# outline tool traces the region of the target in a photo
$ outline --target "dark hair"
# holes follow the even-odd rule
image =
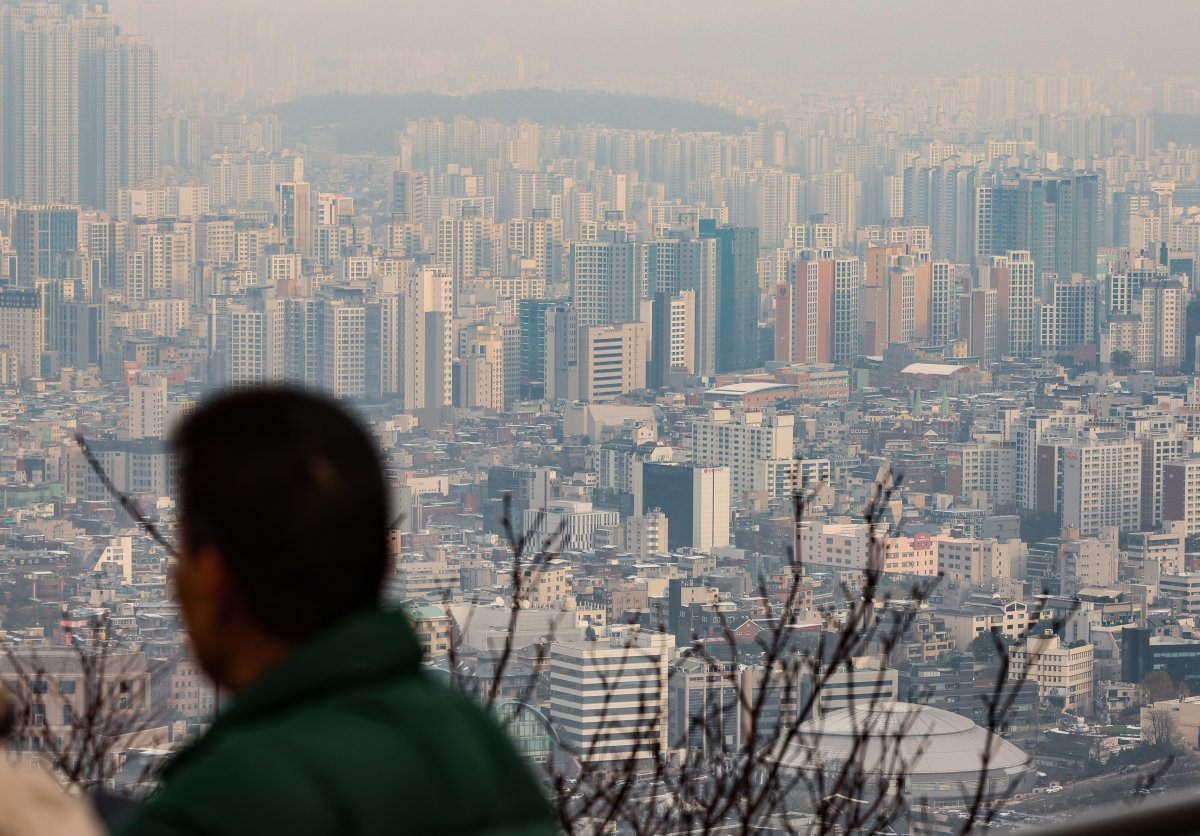
[[[256,625],[274,635],[292,640],[309,637],[343,617],[379,601],[387,560],[387,493],[379,456],[367,429],[334,401],[289,388],[270,388],[221,395],[207,402],[182,424],[174,439],[178,460],[180,518],[187,547],[213,547],[221,553]]]

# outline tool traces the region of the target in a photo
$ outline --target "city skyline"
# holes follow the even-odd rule
[[[722,808],[702,794],[748,763],[809,784],[805,792],[780,792],[751,826],[842,827],[819,792],[864,716],[868,724],[919,724],[896,744],[915,760],[875,789],[911,832],[1050,824],[1129,791],[1142,774],[1184,789],[1200,758],[1200,432],[1200,76],[1189,63],[1200,10],[1169,3],[1009,3],[1000,8],[934,3],[505,3],[183,4],[168,0],[0,2],[0,664],[0,679],[22,689],[40,728],[9,740],[14,758],[37,763],[77,726],[72,664],[35,687],[18,681],[40,653],[66,654],[90,622],[144,683],[134,737],[115,736],[103,781],[132,796],[151,788],[140,769],[194,740],[222,705],[193,656],[171,583],[180,526],[174,430],[217,392],[281,386],[332,396],[370,428],[390,500],[384,604],[404,608],[428,667],[502,716],[566,822],[612,790],[612,764],[651,778],[627,803],[649,816],[660,796],[682,799],[672,816]],[[954,798],[974,771],[983,776],[974,807]],[[733,804],[711,826],[742,825]],[[922,734],[937,755],[917,764]]]

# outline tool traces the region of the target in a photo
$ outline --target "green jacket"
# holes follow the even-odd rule
[[[374,610],[351,618],[301,648],[242,694],[202,737],[180,752],[163,771],[161,790],[115,831],[121,836],[174,836],[178,834],[314,836],[328,834],[482,834],[502,836],[553,834],[557,830],[548,805],[529,772],[496,723],[466,697],[441,685],[420,668],[421,648],[401,611]]]

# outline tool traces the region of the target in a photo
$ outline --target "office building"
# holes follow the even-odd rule
[[[539,549],[543,543],[551,543],[550,550],[555,552],[590,551],[594,548],[594,536],[598,528],[606,528],[619,525],[620,515],[615,511],[595,509],[590,502],[566,500],[550,500],[544,508],[531,508],[524,511],[523,531],[528,533],[531,542]]]
[[[646,353],[648,345],[646,324],[638,322],[628,322],[620,325],[581,327],[578,334],[578,369],[579,381],[577,399],[589,402],[605,401],[646,388]]]
[[[313,220],[313,197],[310,183],[304,182],[283,182],[276,185],[276,219],[282,241],[293,252],[305,256],[311,255],[314,225]]]
[[[662,511],[668,519],[668,546],[671,551],[689,548],[705,551],[730,544],[731,531],[730,504],[730,472],[728,467],[705,467],[693,464],[640,461],[634,464],[634,514],[643,515],[652,510]]]
[[[666,752],[669,746],[668,705],[669,666],[675,655],[674,637],[664,634],[638,630],[591,642],[555,642],[550,649],[550,718],[563,740],[584,764],[600,768],[611,763],[622,769],[628,762],[650,764],[656,752]]]
[[[79,210],[75,207],[59,205],[43,206],[21,206],[16,209],[13,224],[13,245],[17,259],[17,285],[29,288],[34,287],[36,279],[59,278],[61,261],[69,254],[79,249]]]

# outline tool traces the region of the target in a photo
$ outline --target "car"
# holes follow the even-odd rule
[[[1046,792],[1047,794],[1051,794],[1060,792],[1064,789],[1060,784],[1055,786],[1047,787]]]

